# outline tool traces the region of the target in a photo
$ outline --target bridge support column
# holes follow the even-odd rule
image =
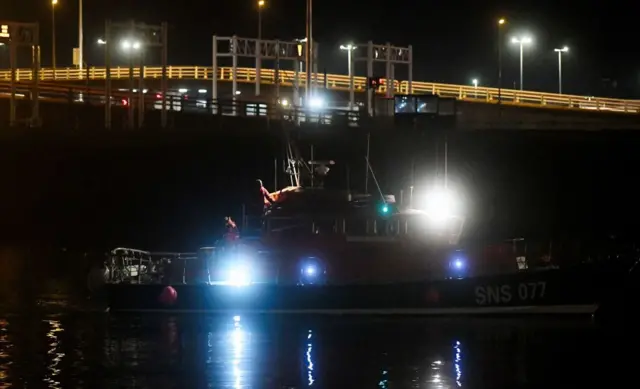
[[[277,39],[275,45],[276,54],[275,52],[275,62],[274,77],[275,87],[276,101],[279,101],[280,93],[280,43]]]
[[[40,67],[39,24],[37,23],[4,22],[0,21],[0,43],[8,46],[11,77],[10,78],[10,103],[9,124],[12,128],[18,124],[16,94],[17,94],[16,83],[18,80],[17,56],[19,47],[26,47],[30,49],[30,55],[32,66],[32,79],[30,84],[31,114],[29,118],[23,121],[30,126],[37,126],[40,124],[39,115],[39,71]]]
[[[408,89],[406,93],[409,94],[413,94],[413,54],[412,45],[409,45],[408,50],[409,61],[408,68]]]
[[[394,83],[395,75],[395,66],[399,64],[407,64],[409,68],[409,90],[412,91],[412,47],[399,47],[393,46],[389,43],[382,45],[375,45],[370,41],[365,45],[355,45],[356,47],[367,46],[366,56],[358,55],[352,57],[354,61],[366,61],[367,65],[367,84],[372,77],[378,78],[374,73],[374,62],[384,62],[386,75],[386,97],[391,98],[395,95]],[[367,94],[367,101],[366,103],[368,115],[373,116],[376,114],[375,109],[375,93],[377,92],[366,84]],[[385,109],[385,114],[390,114],[392,113]],[[357,49],[354,54],[358,53]]]
[[[135,127],[134,108],[134,97],[133,90],[135,86],[134,81],[134,57],[133,53],[129,53],[129,77],[128,100],[127,110],[128,118],[128,129],[132,131]],[[130,24],[129,39],[135,39],[135,22],[131,20]],[[131,42],[130,44],[132,45],[135,43]],[[130,51],[134,49],[131,47]]]
[[[374,53],[373,42],[369,41],[367,44],[367,55],[366,59],[367,63],[367,79],[373,77],[373,67]],[[373,102],[374,90],[367,87],[367,96],[366,107],[369,117],[374,115],[372,103]]]
[[[354,61],[350,60],[348,62],[349,70],[348,68],[349,74],[349,110],[352,111],[355,109],[355,97],[354,72],[355,68],[354,65]],[[352,53],[352,49],[349,49],[348,54],[351,58]]]
[[[137,122],[138,128],[142,128],[144,124],[145,114],[145,109],[144,86],[144,53],[141,51],[139,58],[140,60],[139,66],[138,99],[138,124]]]
[[[32,48],[32,77],[33,87],[31,95],[32,102],[32,106],[31,127],[38,127],[41,125],[40,120],[39,108],[40,104],[39,91],[40,65],[41,54],[39,45],[34,45]]]
[[[318,49],[319,45],[316,41],[313,44],[313,55],[312,64],[313,62],[312,70],[314,74],[312,89],[312,96],[313,94],[313,88],[317,89],[318,87]]]
[[[300,74],[299,70],[301,66],[301,62],[297,60],[294,63],[294,77],[293,94],[293,98],[292,105],[295,107],[300,106],[299,91],[300,84],[299,80],[299,76]]]
[[[232,51],[231,49],[232,57],[232,100],[233,104],[232,109],[232,114],[235,116],[237,112],[236,112],[237,88],[237,72],[238,50],[238,41],[237,36],[234,35],[232,38]]]
[[[391,49],[391,43],[386,43],[385,67],[385,71],[386,91],[385,96],[390,99],[393,95],[393,77],[392,72]]]
[[[261,38],[257,38],[259,39],[256,42],[256,62],[255,60],[256,65],[255,66],[256,70],[255,89],[255,96],[259,96],[260,94],[261,72],[261,65],[262,61],[261,60],[262,52],[261,48],[262,44]]]
[[[213,35],[212,44],[212,76],[211,97],[211,101],[212,113],[215,114],[217,113],[217,100],[218,96],[217,91],[217,87],[218,75],[217,77],[218,69],[217,61],[218,57],[218,50],[217,39],[216,35]]]
[[[162,52],[161,54],[162,60],[161,64],[162,68],[161,83],[162,97],[161,120],[161,128],[165,129],[167,126],[167,103],[168,81],[167,71],[168,61],[168,25],[166,21],[161,24],[161,35]]]
[[[105,27],[105,67],[106,71],[105,94],[105,126],[108,130],[112,126],[111,115],[112,94],[111,75],[111,61],[112,47],[121,42],[113,42],[112,28],[116,28],[128,34],[127,41],[121,43],[128,43],[124,47],[128,52],[129,87],[127,97],[128,129],[136,128],[136,109],[137,113],[137,127],[142,127],[144,123],[145,108],[144,83],[144,62],[146,51],[152,47],[159,47],[161,51],[161,83],[162,97],[161,118],[160,123],[162,128],[166,128],[167,122],[167,76],[168,30],[166,21],[157,26],[131,21],[124,23],[112,23],[106,20]],[[134,71],[139,67],[138,93],[137,100],[134,91],[136,87]]]
[[[10,98],[10,127],[16,126],[17,122],[17,115],[16,92],[17,70],[17,61],[16,59],[17,51],[14,45],[11,45],[9,50],[10,62],[11,73]]]
[[[105,98],[104,102],[105,106],[105,129],[111,129],[111,52],[111,23],[108,19],[105,23],[105,91]]]

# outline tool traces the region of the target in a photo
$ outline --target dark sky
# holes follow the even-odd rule
[[[568,93],[640,98],[640,47],[637,43],[637,4],[629,0],[481,1],[342,0],[316,0],[314,11],[314,37],[320,44],[320,68],[329,72],[346,73],[347,67],[346,54],[338,49],[338,45],[347,41],[384,43],[388,41],[398,46],[413,45],[415,58],[414,73],[417,80],[470,84],[472,78],[479,78],[481,84],[495,86],[497,77],[497,39],[496,20],[502,15],[509,20],[503,40],[504,86],[512,86],[519,78],[519,53],[517,47],[509,42],[512,35],[525,31],[534,37],[534,44],[525,51],[525,89],[556,92],[557,88],[557,56],[553,48],[568,45],[572,50],[563,58],[564,91]],[[169,62],[178,65],[209,65],[211,34],[257,37],[257,14],[255,0],[85,0],[86,61],[96,64],[103,63],[101,52],[94,43],[103,33],[104,20],[126,21],[132,18],[150,23],[166,21],[170,24]],[[263,38],[293,39],[304,36],[305,0],[267,0],[268,5],[263,14]],[[43,59],[45,66],[51,62],[51,13],[49,0],[0,0],[3,19],[41,22],[43,33]],[[57,24],[59,65],[70,64],[71,50],[77,42],[77,0],[59,0],[56,16]],[[403,78],[404,72],[398,68],[397,77]],[[357,68],[358,75],[363,75],[364,68]]]

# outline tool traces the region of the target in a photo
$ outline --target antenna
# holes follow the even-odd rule
[[[448,185],[448,144],[447,140],[445,140],[444,147],[444,188],[446,189]]]
[[[376,178],[372,168],[369,162],[369,160],[370,159],[366,158],[367,168],[368,166],[368,171],[371,171],[371,174],[375,184],[381,197],[382,201],[386,204],[386,201],[384,195],[381,190],[380,186]]]
[[[366,154],[365,158],[367,165],[367,166],[365,174],[365,194],[368,194],[368,185],[369,171],[370,165],[369,167],[370,147],[370,132],[367,133]]]

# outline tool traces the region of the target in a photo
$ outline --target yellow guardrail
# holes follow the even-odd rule
[[[577,109],[631,113],[640,113],[640,100],[615,99],[506,89],[502,89],[501,94],[503,103],[524,106],[546,108]],[[469,101],[492,103],[498,102],[498,88],[479,87],[414,81],[410,91],[408,81],[395,80],[393,85],[396,93],[405,94],[415,93],[420,94],[427,93]],[[75,68],[42,69],[40,73],[41,81],[62,81],[101,80],[107,79],[105,67],[92,67],[81,71]],[[212,68],[205,66],[168,66],[167,71],[168,78],[176,80],[212,80]],[[347,75],[328,74],[326,82],[329,89],[345,91],[349,91],[349,79]],[[237,68],[237,81],[243,83],[255,83],[257,75],[255,68]],[[279,84],[283,86],[293,86],[295,72],[288,70],[279,70]],[[113,67],[110,75],[114,79],[129,79],[129,67]],[[161,67],[144,67],[143,72],[144,78],[159,79],[163,73]],[[275,70],[261,69],[260,82],[264,84],[275,84]],[[232,81],[232,67],[219,67],[216,76],[220,81]],[[19,69],[16,75],[17,81],[29,81],[33,76],[31,69]],[[363,92],[366,87],[366,77],[354,77],[354,87],[357,92]],[[11,81],[11,71],[0,69],[0,81]],[[318,85],[325,85],[324,74],[314,74],[312,80]],[[301,72],[298,81],[300,86],[304,88],[306,81],[305,74]],[[134,69],[134,77],[140,77],[140,69]],[[384,84],[377,93],[386,93]]]

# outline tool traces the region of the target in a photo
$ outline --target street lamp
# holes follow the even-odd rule
[[[352,51],[358,48],[352,44],[348,44],[346,45],[340,45],[340,49],[343,50],[347,51],[348,67],[348,74],[350,78],[352,75]]]
[[[55,10],[57,3],[58,5],[58,0],[51,0],[52,12],[52,67],[55,71],[56,65],[56,36],[55,31],[56,33],[55,26]]]
[[[102,39],[103,38],[99,38],[97,41],[97,44],[101,45],[105,45],[107,44],[106,40]]]
[[[78,65],[80,70],[82,70],[84,65],[83,44],[83,0],[78,0]]]
[[[125,51],[136,50],[136,51],[140,49],[141,45],[140,41],[134,41],[126,39],[122,41],[121,42],[121,48]]]
[[[474,86],[475,94],[475,98],[477,98],[478,79],[474,79],[473,78],[472,83]]]
[[[258,8],[258,40],[261,40],[262,36],[262,10],[265,6],[266,4],[265,0],[260,0],[257,2]]]
[[[569,47],[565,46],[563,48],[559,49],[557,48],[553,50],[558,53],[558,63],[559,83],[559,94],[562,94],[562,53],[565,53],[569,51]]]
[[[506,23],[506,18],[500,18],[497,23],[498,27],[498,102],[500,105],[501,101],[502,77],[502,28]]]
[[[525,36],[520,38],[516,37],[512,38],[512,43],[519,44],[520,48],[520,89],[522,92],[523,88],[523,48],[525,44],[529,44],[532,43],[532,39],[527,36]]]
[[[349,100],[349,109],[352,110],[353,108],[355,99],[354,92],[352,65],[352,51],[358,47],[352,44],[348,44],[346,45],[340,45],[340,50],[347,50],[348,65],[349,87],[349,91],[350,95]]]

